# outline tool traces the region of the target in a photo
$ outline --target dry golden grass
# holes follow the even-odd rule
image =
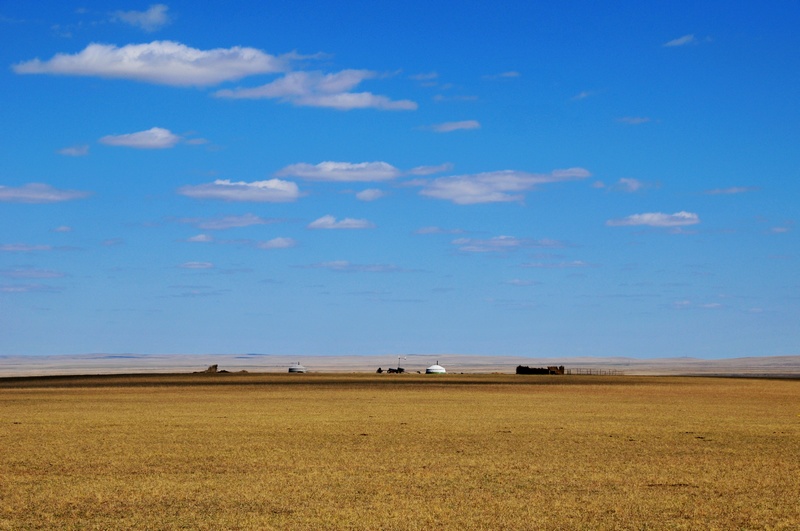
[[[205,375],[23,379],[0,381],[0,528],[15,529],[339,529],[796,529],[800,523],[800,381],[740,379],[628,377],[345,375],[284,375],[224,374]]]

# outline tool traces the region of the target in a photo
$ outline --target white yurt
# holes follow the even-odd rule
[[[438,360],[436,364],[431,366],[426,369],[426,374],[445,374],[446,372],[445,368],[438,364]]]
[[[289,367],[288,372],[291,373],[306,373],[307,371],[306,367],[305,367],[298,362],[295,363]]]

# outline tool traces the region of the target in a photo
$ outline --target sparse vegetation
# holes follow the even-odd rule
[[[800,381],[706,378],[473,375],[268,375],[251,373],[22,379],[0,380],[0,528],[235,529],[793,529],[800,523]]]

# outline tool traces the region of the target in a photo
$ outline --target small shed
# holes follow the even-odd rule
[[[431,366],[426,369],[426,374],[445,374],[446,372],[445,368],[438,364],[438,360],[436,364]]]
[[[296,362],[289,367],[288,372],[291,373],[306,373],[307,371],[306,367],[305,367],[298,362]]]

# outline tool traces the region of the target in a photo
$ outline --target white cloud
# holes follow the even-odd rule
[[[178,267],[185,269],[210,269],[214,268],[214,264],[210,262],[205,262],[192,261],[188,262],[185,262]]]
[[[723,304],[715,302],[709,303],[695,303],[690,300],[677,300],[672,303],[673,309],[681,310],[697,308],[700,309],[716,310],[718,309],[725,308]]]
[[[294,247],[298,244],[294,239],[290,238],[281,237],[277,237],[270,240],[257,243],[256,246],[261,249],[281,249]]]
[[[669,41],[663,44],[663,47],[674,47],[683,46],[696,43],[697,41],[694,34],[688,34]]]
[[[475,120],[464,120],[466,121],[447,122],[433,125],[429,128],[435,132],[444,133],[460,130],[465,130],[480,129],[480,123]]]
[[[704,193],[708,195],[733,195],[747,193],[759,190],[759,187],[731,187],[727,188],[720,188],[708,190],[707,189]]]
[[[562,170],[556,170],[548,174],[537,174],[511,170],[499,171],[448,177],[442,177],[428,181],[418,181],[414,183],[423,187],[420,194],[425,196],[452,201],[457,204],[468,204],[521,201],[524,197],[523,193],[539,184],[581,179],[591,176],[589,172],[582,168],[571,168]]]
[[[52,250],[52,247],[48,245],[40,245],[18,244],[0,244],[0,252],[29,252],[44,251],[48,251]]]
[[[217,199],[229,201],[254,202],[291,202],[300,197],[299,189],[295,183],[278,179],[250,182],[232,182],[228,180],[216,180],[212,183],[184,186],[178,189],[178,194],[197,199]]]
[[[400,175],[400,170],[385,162],[369,162],[357,163],[327,161],[314,165],[303,163],[298,163],[287,166],[278,172],[278,176],[291,176],[314,181],[351,182],[373,182],[391,180]]]
[[[383,198],[386,194],[383,190],[377,189],[371,188],[373,189],[366,189],[356,193],[356,197],[358,200],[367,202],[374,201],[378,199]]]
[[[20,268],[14,269],[0,270],[0,276],[17,279],[29,279],[34,278],[38,279],[45,278],[60,278],[64,276],[64,274],[56,271],[28,268],[25,269]]]
[[[379,273],[388,272],[398,272],[404,270],[391,264],[355,264],[348,261],[339,260],[337,261],[331,261],[314,264],[307,267],[319,269],[327,269],[332,271],[347,272],[375,272]]]
[[[541,282],[529,280],[517,279],[516,278],[508,281],[505,283],[514,286],[529,286],[540,285]]]
[[[588,98],[593,95],[593,92],[589,91],[582,91],[573,97],[572,100],[576,100],[577,101],[582,100]]]
[[[167,13],[168,6],[161,4],[152,4],[147,11],[116,11],[113,15],[113,20],[117,20],[135,27],[142,29],[147,32],[152,32],[157,30],[170,23],[171,19]]]
[[[771,233],[778,234],[782,234],[790,232],[790,227],[776,226],[777,227],[772,227],[770,230]]]
[[[422,73],[408,76],[410,79],[418,81],[431,81],[436,79],[440,76],[437,72],[431,72],[429,73]]]
[[[64,148],[57,151],[57,153],[65,156],[78,157],[85,156],[89,154],[89,145],[77,145]]]
[[[62,291],[58,288],[40,284],[15,284],[13,285],[0,285],[0,293],[20,293],[43,292],[55,292]]]
[[[636,179],[632,178],[620,178],[617,182],[615,187],[621,190],[632,193],[640,190],[644,187],[644,183]]]
[[[524,239],[507,236],[498,236],[489,239],[459,238],[451,242],[459,247],[459,251],[466,252],[484,253],[493,252],[507,252],[522,248],[544,247],[548,248],[563,247],[563,243],[553,240],[542,240]]]
[[[221,217],[204,219],[200,218],[185,218],[180,220],[180,222],[196,225],[199,229],[208,230],[224,230],[232,228],[237,228],[271,223],[275,221],[265,219],[250,213],[239,216],[225,216]]]
[[[440,165],[432,166],[418,166],[408,171],[409,175],[423,176],[450,171],[453,167],[453,163],[445,163]]]
[[[378,77],[378,73],[367,70],[348,69],[339,72],[327,74],[315,71],[308,72],[304,71],[289,72],[279,79],[255,88],[242,88],[221,90],[215,93],[216,97],[238,99],[276,99],[299,106],[326,107],[341,110],[349,110],[359,108],[372,108],[382,110],[416,110],[418,106],[415,102],[408,100],[392,100],[385,96],[376,95],[369,92],[349,92],[364,80]]]
[[[485,79],[512,78],[518,78],[521,74],[517,71],[506,71],[498,74],[484,76]]]
[[[592,265],[582,260],[573,260],[575,261],[559,262],[534,262],[521,264],[521,267],[527,268],[546,269],[566,269],[590,267]]]
[[[73,231],[72,227],[68,226],[62,226],[64,225],[54,228],[53,232],[61,233],[65,233]]]
[[[639,125],[650,122],[652,120],[648,117],[628,116],[626,117],[622,117],[618,119],[618,121],[629,125]]]
[[[286,61],[253,48],[234,47],[225,49],[198,50],[173,41],[155,41],[144,44],[132,44],[121,47],[111,45],[92,43],[76,55],[58,54],[48,61],[33,60],[13,65],[13,70],[19,74],[47,74],[85,76],[127,79],[151,83],[178,86],[206,86],[239,79],[250,75],[279,72],[286,69]]]
[[[361,219],[345,218],[338,222],[334,216],[326,215],[309,224],[308,229],[363,229],[374,228],[374,224],[365,219]]]
[[[186,240],[187,242],[200,243],[205,243],[212,242],[214,238],[210,236],[205,234],[198,234],[198,235],[191,237]]]
[[[181,141],[181,137],[164,128],[154,127],[151,129],[134,133],[117,135],[108,135],[98,139],[101,143],[112,146],[129,147],[139,149],[162,149],[171,148]]]
[[[479,99],[477,96],[465,95],[461,95],[447,96],[440,94],[438,94],[433,97],[434,102],[448,102],[452,101],[461,102],[468,102],[476,101]]]
[[[656,213],[649,213],[635,214],[624,218],[608,220],[605,225],[612,226],[638,226],[669,227],[678,227],[698,224],[700,221],[698,214],[683,211],[672,214]]]
[[[613,191],[619,191],[633,193],[641,190],[647,187],[646,183],[634,178],[621,178],[615,183],[608,186],[603,181],[595,181],[591,186],[596,189],[607,189]]]
[[[264,85],[253,88],[239,88],[231,90],[221,90],[216,93],[218,97],[242,99],[283,98],[290,99],[301,98],[308,96],[327,94],[338,94],[345,93],[365,80],[376,77],[377,73],[372,71],[351,69],[329,74],[316,71],[309,72],[303,71],[288,72],[283,77]]]
[[[416,110],[418,106],[415,102],[408,100],[400,100],[394,101],[385,96],[377,95],[367,92],[359,93],[347,93],[324,95],[317,95],[291,100],[295,105],[302,106],[327,107],[342,110],[360,109],[371,108],[382,110]]]
[[[60,190],[46,184],[38,183],[32,183],[17,187],[8,187],[0,185],[0,202],[10,202],[36,204],[49,203],[54,203],[79,199],[87,197],[90,193],[86,192],[73,190]]]
[[[429,226],[418,229],[415,233],[420,235],[435,234],[461,234],[465,232],[460,229],[443,229],[439,227],[435,226]]]
[[[175,285],[174,286],[170,286],[170,288],[181,291],[170,296],[176,298],[191,298],[214,297],[226,294],[231,291],[227,289],[214,289],[209,286]]]

